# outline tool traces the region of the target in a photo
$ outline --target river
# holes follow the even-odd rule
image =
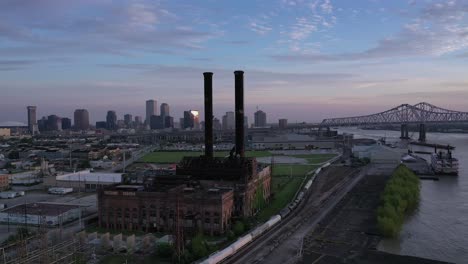
[[[468,134],[428,133],[427,138],[428,142],[444,144],[449,144],[457,148],[452,152],[459,161],[459,176],[441,176],[439,181],[433,181],[425,180],[421,181],[421,193],[419,206],[406,220],[398,238],[392,239],[384,239],[379,246],[379,250],[395,254],[415,256],[463,264],[468,263]],[[353,133],[357,139],[364,137],[378,139],[385,136],[388,142],[399,141],[400,131],[364,130],[347,128],[338,130],[340,132]],[[423,149],[420,147],[412,146],[413,150]],[[416,139],[418,134],[414,133],[412,137]],[[425,147],[425,151],[432,151]]]

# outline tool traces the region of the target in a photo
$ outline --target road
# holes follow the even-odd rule
[[[282,263],[280,264],[294,263],[300,255],[301,244],[304,236],[314,228],[337,204],[366,174],[366,169],[359,171],[347,176],[327,192],[321,194],[319,191],[324,183],[323,179],[327,179],[328,173],[326,172],[319,174],[320,180],[316,181],[313,186],[311,193],[304,202],[303,208],[298,210],[297,214],[286,219],[284,223],[258,239],[254,242],[226,261],[226,263]]]

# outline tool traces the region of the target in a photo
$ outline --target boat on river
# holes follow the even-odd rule
[[[453,157],[451,150],[448,148],[447,152],[437,151],[431,155],[431,166],[435,173],[436,174],[457,175],[458,175],[458,173],[459,163],[457,158]]]

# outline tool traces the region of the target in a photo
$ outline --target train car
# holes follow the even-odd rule
[[[250,234],[248,234],[240,238],[230,246],[232,249],[234,253],[244,246],[252,241],[252,235]]]
[[[252,236],[252,238],[256,238],[257,237],[267,230],[270,227],[266,224],[268,223],[265,223],[261,225],[256,228],[250,233]]]
[[[304,196],[304,192],[302,190],[298,195],[295,201],[298,203],[302,200]]]
[[[331,165],[329,162],[327,163],[321,167],[322,169],[327,167]]]
[[[319,174],[322,168],[321,167],[319,168],[315,171],[315,175]]]
[[[265,223],[269,226],[267,227],[270,228],[276,224],[277,223],[281,221],[281,216],[279,215],[275,215],[271,217],[269,221],[268,221]]]
[[[286,207],[282,209],[279,213],[282,219],[283,219],[292,211],[287,207]]]
[[[215,264],[219,263],[225,259],[226,258],[234,254],[234,250],[229,246],[220,251],[218,251],[212,254],[206,259],[203,261],[199,263],[201,264]]]
[[[314,178],[313,178],[309,180],[306,184],[304,188],[306,191],[310,188],[313,182]]]
[[[297,205],[297,202],[293,202],[289,204],[288,207],[290,210],[294,210]]]

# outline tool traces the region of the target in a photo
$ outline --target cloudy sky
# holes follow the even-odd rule
[[[171,106],[171,114],[177,118],[187,109],[202,109],[203,71],[214,71],[215,114],[219,117],[234,106],[233,92],[234,70],[245,70],[245,104],[251,121],[257,106],[268,113],[269,123],[281,117],[294,121],[319,121],[323,118],[365,114],[383,110],[404,103],[415,104],[423,100],[450,109],[468,111],[468,0],[439,1],[435,0],[260,0],[229,1],[209,0],[203,1],[151,0],[0,0],[0,122],[11,121],[26,122],[26,105],[37,105],[39,116],[54,114],[71,118],[75,108],[87,108],[90,112],[92,121],[104,120],[106,110],[116,110],[121,119],[124,113],[144,116],[144,100],[155,98],[159,103],[166,102]]]

